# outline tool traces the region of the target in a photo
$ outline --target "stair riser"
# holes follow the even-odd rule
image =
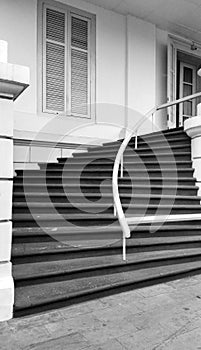
[[[23,176],[29,175],[45,173],[48,175],[58,174],[59,175],[67,173],[69,170],[73,170],[77,171],[81,169],[85,170],[89,169],[94,171],[98,171],[102,169],[103,168],[108,170],[112,170],[113,168],[113,164],[104,164],[100,165],[88,164],[82,168],[82,164],[72,164],[68,163],[65,167],[63,165],[56,167],[49,168],[51,167],[47,167],[46,171],[44,166],[41,171],[35,170],[16,171],[19,176],[25,175]],[[124,169],[128,170],[139,169],[178,169],[182,169],[186,168],[187,169],[192,168],[192,162],[188,161],[190,162],[182,163],[183,164],[177,163],[170,163],[164,164],[154,163],[150,164],[142,163],[137,163],[133,162],[133,165],[128,164],[130,165],[124,163]]]
[[[125,151],[124,155],[130,155],[134,156],[136,152],[139,156],[142,152],[142,154],[149,154],[158,156],[157,155],[157,154],[166,153],[170,152],[170,155],[172,152],[172,157],[174,152],[174,151],[179,152],[189,152],[191,151],[191,147],[189,145],[185,145],[182,147],[183,146],[178,146],[170,148],[166,146],[165,148],[139,148],[136,150],[129,149]],[[118,150],[116,152],[108,150],[105,151],[98,151],[100,152],[91,151],[90,154],[91,156],[99,158],[102,156],[112,157],[110,158],[113,159],[117,156],[116,155]],[[74,153],[73,155],[75,159],[78,158],[84,158],[89,156],[89,154],[83,153]]]
[[[138,136],[138,141],[139,143],[143,142],[147,142],[156,141],[160,142],[164,140],[164,137],[169,143],[169,141],[173,141],[176,139],[180,139],[181,141],[186,140],[190,140],[186,133],[185,132],[173,133],[160,133],[160,132],[157,134],[153,134],[142,136]],[[113,146],[118,145],[119,145],[123,142],[121,141],[113,141],[115,142],[110,142],[109,145]],[[133,144],[135,143],[135,137],[133,137],[130,142]],[[103,146],[103,147],[107,147],[108,145],[108,143],[104,143]],[[89,150],[92,148],[90,147],[87,149]]]
[[[44,233],[39,234],[37,231],[33,232],[28,231],[22,235],[19,231],[14,233],[12,241],[14,249],[18,250],[18,245],[26,243],[31,244],[46,242],[48,243],[56,241],[61,242],[80,242],[83,238],[87,241],[93,240],[95,239],[100,240],[100,246],[103,239],[104,241],[110,240],[119,241],[119,249],[120,247],[120,241],[122,237],[122,231],[107,231],[103,230],[97,233],[92,232],[88,233],[84,232],[79,234],[76,237],[74,233],[52,234],[52,236]],[[181,228],[179,229],[167,230],[159,229],[155,232],[151,232],[147,230],[140,232],[137,228],[131,232],[131,237],[127,243],[127,247],[131,248],[132,247],[136,247],[137,242],[135,241],[141,239],[143,240],[141,246],[146,245],[145,240],[147,237],[152,238],[160,238],[163,245],[170,245],[169,240],[176,237],[188,247],[188,245],[192,244],[192,248],[194,248],[194,239],[200,236],[199,242],[197,241],[198,248],[201,244],[201,228],[194,228],[191,230],[186,230]],[[185,237],[190,238],[191,236],[192,242],[183,240]],[[52,258],[54,261],[54,256]]]
[[[15,178],[15,181],[18,180],[24,181],[25,183],[30,181],[35,183],[35,180],[44,182],[53,179],[61,181],[65,181],[68,180],[68,177],[73,177],[74,174],[75,178],[81,177],[81,179],[87,177],[87,178],[100,177],[112,177],[112,170],[105,171],[101,170],[95,172],[86,170],[80,171],[70,171],[58,174],[49,174],[47,178],[45,173],[38,173],[34,178],[33,176],[19,177]],[[176,169],[169,170],[171,169],[160,169],[156,170],[154,169],[144,170],[146,169],[129,170],[129,172],[124,170],[123,176],[128,177],[126,176],[135,177],[141,176],[146,178],[151,177],[165,177],[163,178],[180,176],[187,177],[193,177],[194,169]],[[120,171],[119,176],[120,178]]]
[[[100,171],[103,169],[112,171],[113,169],[113,164],[104,164],[100,165],[88,164],[85,167],[83,164],[83,168],[80,164],[72,165],[74,164],[66,164],[66,166],[62,168],[62,167],[58,168],[54,167],[40,170],[34,170],[16,171],[19,176],[25,175],[23,176],[29,175],[27,176],[45,174],[49,176],[50,175],[63,175],[68,174],[69,171],[73,171],[77,172],[78,171],[80,172],[89,170],[92,171]],[[182,164],[178,163],[170,163],[164,164],[154,163],[150,164],[142,163],[137,163],[133,162],[133,164],[128,164],[124,163],[124,170],[131,171],[129,170],[140,169],[157,169],[161,170],[170,169],[187,169],[192,168],[192,164],[191,162],[187,162]]]
[[[41,220],[43,221],[38,220],[37,223],[33,220],[32,221],[30,220],[22,221],[14,219],[13,226],[14,227],[31,227],[56,227],[65,227],[69,222],[76,227],[98,226],[105,226],[110,225],[114,223],[118,223],[117,219],[107,219],[101,220],[101,221],[94,218],[95,219],[87,219],[87,217],[86,216],[86,220],[82,219],[79,220],[75,219],[68,221],[64,219],[58,220]]]
[[[141,178],[132,178],[132,180],[133,184],[137,185],[141,185],[143,184],[144,186],[152,184],[154,185],[167,186],[165,185],[171,186],[169,185],[175,186],[179,185],[186,186],[184,185],[190,186],[194,186],[195,184],[195,179],[190,177],[184,179],[182,178],[176,178],[172,179],[161,177],[160,180],[157,176],[157,178],[151,178],[147,179]],[[75,185],[75,179],[72,178],[65,181],[58,178],[56,179],[50,179],[46,180],[46,183],[39,178],[35,179],[34,183],[40,185],[45,189],[47,188],[48,184],[57,185],[61,185],[66,186],[64,185],[70,184]],[[86,184],[96,184],[100,186],[100,184],[104,181],[111,181],[111,180],[110,176],[109,178],[104,180],[104,177],[102,180],[90,178],[90,179],[86,177],[81,179],[81,184],[77,183],[78,188],[83,186]],[[15,180],[15,184],[23,184],[26,191],[30,188],[30,186],[33,182],[33,180],[29,179],[31,180],[26,179],[26,183],[23,179],[18,178]],[[124,178],[124,180],[119,180],[120,183],[129,184],[131,183],[131,181],[127,179]]]
[[[78,174],[86,174],[90,176],[94,174],[94,173],[99,174],[101,173],[103,177],[105,173],[107,175],[112,175],[113,170],[113,166],[107,167],[100,167],[96,168],[89,166],[91,167],[79,168],[71,168],[69,165],[69,168],[62,171],[63,170],[53,170],[41,171],[35,170],[25,171],[22,173],[18,174],[19,176],[23,175],[25,179],[30,176],[38,176],[42,177],[49,176],[58,176],[63,177],[68,176],[73,174],[77,175]],[[125,171],[132,175],[136,170],[134,169],[140,170],[145,173],[149,172],[152,174],[156,170],[160,171],[164,173],[167,171],[168,174],[171,168],[173,173],[177,173],[177,170],[182,171],[182,175],[186,169],[187,174],[191,169],[193,173],[193,171],[190,165],[177,167],[176,164],[169,166],[164,167],[160,167],[160,165],[154,165],[149,167],[145,167],[143,164],[139,165],[134,164],[131,166],[124,166],[124,171]],[[119,171],[119,175],[120,177],[120,173]]]
[[[76,197],[72,196],[56,197],[40,196],[40,195],[32,197],[28,196],[15,196],[14,201],[14,208],[16,209],[19,204],[23,204],[45,203],[48,205],[49,203],[53,203],[56,205],[62,204],[64,205],[70,203],[79,203],[94,202],[95,205],[99,203],[96,202],[100,201],[101,203],[108,204],[112,205],[113,201],[112,195],[110,198],[104,197],[104,193],[103,196],[98,196],[90,197],[86,195]],[[200,205],[200,200],[195,198],[189,199],[173,197],[168,199],[159,197],[160,198],[151,198],[148,194],[146,198],[140,198],[134,195],[132,198],[130,196],[126,197],[121,197],[121,204],[129,204],[127,203],[135,204],[143,204],[141,205],[153,204],[158,205],[162,203],[170,204],[175,203],[175,204],[192,205]]]
[[[137,186],[139,187],[133,187],[133,193],[138,194],[144,194],[148,195],[153,194],[159,194],[168,195],[173,194],[189,196],[197,196],[197,188],[178,188],[176,189],[172,188],[158,187],[160,188],[152,187],[148,188],[144,187]],[[40,195],[40,193],[46,193],[44,194],[51,193],[66,193],[68,196],[68,193],[77,193],[78,191],[77,186],[73,187],[73,186],[68,187],[58,186],[46,188],[44,190],[44,186],[40,186],[36,187],[31,185],[25,185],[25,193],[32,193]],[[93,193],[101,193],[99,192],[105,193],[112,194],[112,187],[106,187],[102,186],[100,190],[99,184],[94,186],[87,187],[81,186],[78,190],[85,195]],[[131,187],[119,187],[119,194],[126,194],[131,193]],[[24,194],[23,185],[18,185],[14,184],[14,193],[20,193]]]
[[[60,253],[50,254],[49,255],[47,251],[41,255],[33,254],[28,255],[18,256],[14,253],[14,249],[17,253],[16,244],[12,252],[13,257],[13,264],[19,264],[30,263],[34,261],[37,262],[41,262],[65,260],[84,258],[91,257],[105,256],[122,255],[122,247],[109,249],[100,246],[100,248],[95,250],[87,250],[83,251],[75,250],[72,252],[64,253],[66,252]],[[172,250],[176,250],[180,249],[184,251],[190,249],[197,248],[201,247],[199,242],[193,242],[187,244],[183,243],[170,245],[170,244],[162,244],[146,246],[127,247],[127,254],[136,254],[144,252],[152,252]]]
[[[190,151],[186,152],[176,153],[171,154],[167,154],[167,153],[163,155],[157,154],[142,154],[138,155],[133,152],[132,153],[134,154],[128,155],[129,154],[124,154],[124,161],[133,162],[135,161],[135,159],[139,160],[140,158],[143,162],[146,161],[156,161],[160,162],[160,160],[163,161],[172,161],[176,160],[181,161],[191,161],[191,155]],[[89,163],[93,161],[98,161],[103,160],[104,156],[99,155],[95,157],[87,155],[85,157],[79,158],[80,157],[73,158],[66,160],[66,158],[61,158],[59,164],[72,163],[70,164],[77,163],[84,164]],[[113,163],[115,158],[114,153],[112,157],[105,157],[109,162],[113,161]],[[105,163],[105,158],[104,161]]]
[[[33,215],[51,214],[53,215],[58,213],[62,215],[81,214],[85,215],[87,220],[88,214],[110,214],[112,215],[114,211],[113,206],[109,206],[104,209],[97,206],[95,208],[95,213],[92,207],[87,207],[87,206],[83,208],[78,206],[76,207],[74,206],[66,208],[62,208],[54,206],[51,208],[15,208],[12,214],[27,214],[31,213]],[[133,217],[143,215],[141,214],[148,215],[153,215],[157,214],[157,215],[180,214],[201,213],[201,210],[192,206],[189,208],[182,207],[177,209],[173,204],[171,208],[167,207],[168,208],[150,208],[148,204],[145,208],[131,208],[126,205],[123,206],[123,210],[128,214],[132,215]],[[103,225],[105,220],[99,219],[99,224],[98,224],[98,218],[95,223],[99,226],[103,220]],[[70,216],[68,221],[71,222]],[[57,221],[55,221],[55,225],[57,225]],[[41,220],[36,217],[36,220]],[[34,220],[34,217],[31,219]]]

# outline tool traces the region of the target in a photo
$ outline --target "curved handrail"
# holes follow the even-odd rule
[[[119,149],[114,163],[112,180],[113,194],[114,202],[114,206],[116,210],[119,222],[123,232],[123,239],[129,238],[130,236],[130,229],[123,211],[119,193],[118,184],[118,175],[120,164],[121,163],[124,152],[133,136],[137,136],[137,132],[139,128],[144,122],[148,118],[154,113],[156,112],[157,108],[153,108],[147,113],[144,116],[136,125],[134,130],[132,131],[126,136]]]
[[[133,136],[135,136],[137,141],[137,133],[139,128],[149,117],[154,115],[158,111],[184,102],[201,96],[201,92],[178,99],[177,100],[166,103],[160,106],[156,106],[147,113],[144,116],[135,126],[135,129],[128,134],[121,145],[118,152],[114,163],[112,181],[112,182],[114,205],[118,218],[119,222],[123,232],[123,260],[126,260],[126,239],[130,237],[130,229],[124,213],[123,211],[119,193],[118,184],[118,175],[120,164],[122,161],[124,152],[130,141]],[[136,144],[137,147],[137,142]]]

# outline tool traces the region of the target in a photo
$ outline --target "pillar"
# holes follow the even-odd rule
[[[14,102],[22,92],[26,89],[29,84],[29,68],[13,64],[7,63],[7,42],[0,40],[0,321],[4,321],[12,318],[13,313],[14,295],[14,285],[12,275],[11,253],[12,235],[12,199],[13,177],[13,134]]]
[[[184,124],[184,130],[186,131],[187,135],[191,137],[191,148],[192,166],[195,170],[194,172],[194,176],[196,179],[196,184],[199,188],[198,195],[201,196],[201,104],[198,104],[197,109],[197,116],[187,119]]]

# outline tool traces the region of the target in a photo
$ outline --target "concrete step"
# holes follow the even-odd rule
[[[31,193],[26,192],[26,194],[20,192],[16,192],[13,201],[15,207],[22,205],[24,202],[31,203],[53,203],[57,204],[61,203],[65,205],[67,203],[85,203],[89,201],[96,202],[100,200],[106,204],[113,204],[113,197],[112,193],[104,193],[104,191],[101,193],[91,193],[87,194],[79,193],[49,193]],[[159,204],[161,202],[182,204],[186,204],[195,203],[199,205],[201,197],[197,196],[182,196],[176,195],[176,192],[168,195],[164,195],[161,193],[160,195],[154,194],[136,194],[133,190],[132,193],[121,194],[121,199],[122,203],[140,204],[141,203]]]
[[[167,139],[164,135],[160,135],[160,136],[156,138],[152,137],[153,138],[143,137],[138,137],[137,146],[137,147],[142,148],[146,148],[147,146],[151,148],[158,147],[159,145],[162,146],[166,146],[171,147],[171,145],[175,145],[186,144],[190,145],[191,141],[189,137],[182,134],[178,136],[180,137],[171,138]],[[118,141],[114,142],[105,144],[102,146],[96,146],[88,148],[88,152],[100,151],[104,150],[115,149],[115,150],[120,148],[122,141]],[[135,138],[132,138],[127,147],[132,149],[135,148]]]
[[[201,271],[201,260],[198,258],[194,261],[185,260],[179,263],[180,259],[174,264],[172,260],[171,265],[158,266],[137,270],[124,271],[117,273],[108,272],[107,274],[98,276],[91,276],[84,278],[78,278],[74,280],[65,280],[48,283],[46,283],[20,287],[16,289],[15,314],[17,316],[23,315],[30,312],[36,312],[70,304],[75,303],[90,297],[95,298],[112,293],[112,294],[127,290],[136,288],[143,284],[153,284],[162,282],[170,278],[178,278],[184,275]]]
[[[125,150],[124,155],[131,155],[138,154],[136,155],[145,154],[156,154],[156,155],[165,153],[169,152],[173,154],[174,151],[179,152],[190,152],[191,147],[190,146],[189,142],[185,143],[182,142],[180,145],[172,145],[171,147],[167,145],[165,146],[158,146],[151,148],[147,147],[141,148],[141,147],[136,150],[134,149],[129,148]],[[118,151],[118,149],[114,150],[108,150],[103,147],[102,150],[96,151],[91,150],[91,152],[83,152],[81,153],[77,152],[73,154],[74,158],[83,158],[91,156],[92,157],[101,157],[104,155],[105,158],[107,156],[112,157],[116,157],[116,155]]]
[[[63,178],[55,176],[47,177],[36,177],[36,176],[24,178],[20,176],[14,179],[14,186],[17,184],[23,184],[25,189],[34,184],[39,184],[45,188],[51,184],[57,185],[61,184],[64,186],[68,184],[77,185],[79,189],[79,187],[85,184],[97,184],[101,185],[102,182],[107,181],[111,181],[111,176],[96,176],[96,173],[95,176],[84,176],[80,178],[80,176],[66,176]],[[171,185],[176,186],[177,184],[185,186],[191,186],[195,185],[196,178],[189,176],[182,176],[182,173],[179,177],[174,171],[174,176],[161,176],[160,171],[158,176],[148,176],[148,174],[138,176],[139,173],[132,177],[124,176],[123,178],[119,178],[120,185],[124,183],[125,184],[130,184],[131,187],[133,184],[138,185],[142,184],[147,185],[154,185],[152,184],[164,186]]]
[[[102,183],[94,184],[83,184],[83,183],[79,186],[76,184],[48,184],[48,186],[39,183],[33,184],[26,184],[23,190],[23,183],[14,183],[13,191],[16,195],[21,193],[23,196],[24,192],[27,196],[30,193],[38,195],[40,193],[45,195],[60,194],[77,193],[79,187],[79,191],[84,194],[105,193],[112,193],[112,188],[111,179]],[[132,192],[135,194],[143,194],[150,195],[150,193],[155,194],[161,194],[165,195],[178,193],[176,195],[190,195],[194,196],[197,194],[198,188],[197,186],[183,185],[176,184],[172,185],[163,184],[163,186],[155,184],[137,184],[139,185],[132,184],[132,190],[129,184],[125,184],[121,183],[119,186],[119,192],[123,194],[125,193],[127,194]]]
[[[96,160],[88,163],[75,161],[77,160],[73,158],[72,159],[68,159],[66,163],[40,163],[40,168],[42,171],[46,171],[46,173],[53,172],[51,173],[58,172],[65,172],[69,170],[75,169],[85,169],[85,168],[89,169],[98,170],[102,168],[107,169],[113,169],[114,163],[112,160],[108,159]],[[153,169],[157,168],[161,169],[180,168],[192,168],[192,161],[160,161],[160,162],[156,160],[148,161],[143,162],[137,159],[133,161],[128,161],[124,162],[124,168],[127,169],[133,169],[133,168],[137,169],[142,168]],[[16,170],[17,175],[36,173],[40,171],[40,170],[34,170],[26,169],[24,170]]]
[[[124,161],[133,162],[136,160],[149,161],[174,161],[176,160],[191,161],[191,154],[190,150],[186,151],[175,151],[175,149],[173,153],[169,151],[161,153],[160,152],[154,153],[142,153],[138,154],[137,152],[124,153]],[[84,162],[90,163],[88,162],[95,161],[104,161],[102,162],[108,161],[110,162],[115,160],[115,155],[110,156],[106,155],[94,156],[93,155],[89,153],[85,153],[85,155],[79,158],[80,157],[62,158],[58,158],[59,165],[68,162],[74,162],[83,164]]]
[[[125,271],[133,269],[140,269],[152,266],[157,266],[159,262],[161,266],[168,263],[171,264],[171,260],[181,259],[181,261],[187,258],[192,260],[196,258],[201,259],[201,248],[195,248],[193,249],[187,249],[183,251],[180,249],[150,252],[128,253],[126,264],[122,261],[122,255],[116,254],[117,255],[106,256],[92,257],[54,261],[43,262],[15,265],[13,265],[13,272],[15,275],[15,282],[18,286],[22,284],[28,285],[38,283],[44,283],[44,278],[48,279],[52,278],[56,279],[61,278],[67,278],[76,279],[80,274],[84,277],[87,277],[90,273],[94,275],[100,275],[105,273],[105,269],[114,269],[112,273],[116,273],[115,268],[119,272],[120,269]]]

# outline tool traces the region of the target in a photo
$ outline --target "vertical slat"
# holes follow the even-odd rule
[[[86,19],[73,15],[71,15],[71,112],[73,115],[88,116],[89,114],[89,93],[90,95],[89,78],[90,73],[89,66],[89,32],[90,20]]]
[[[44,79],[44,93],[45,95],[43,101],[44,111],[59,112],[64,112],[66,103],[65,92],[66,76],[65,72],[66,58],[66,16],[65,12],[63,12],[48,8],[46,8],[45,17],[45,39],[44,46],[45,44],[44,53],[44,67],[43,71]]]

